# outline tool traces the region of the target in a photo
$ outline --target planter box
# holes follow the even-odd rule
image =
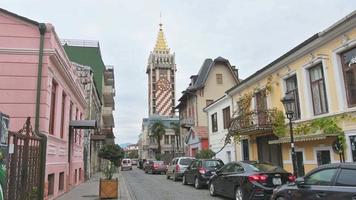
[[[115,179],[110,180],[104,179],[100,179],[99,192],[99,198],[102,199],[117,199],[119,195],[118,189],[119,185],[119,182],[117,178]]]

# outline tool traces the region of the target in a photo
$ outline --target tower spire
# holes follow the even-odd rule
[[[163,28],[162,19],[162,15],[160,12],[160,17],[159,30],[156,42],[154,49],[155,52],[165,52],[169,53],[169,49],[164,35]]]

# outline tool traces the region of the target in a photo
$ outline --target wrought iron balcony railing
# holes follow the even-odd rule
[[[238,132],[243,135],[247,135],[260,132],[267,131],[272,131],[273,117],[275,113],[275,110],[254,110],[254,111],[243,113],[239,113],[236,117],[232,118],[230,125],[230,130],[234,130]]]
[[[190,117],[185,117],[187,118],[181,118],[180,123],[181,126],[184,127],[190,127],[194,126],[194,122],[195,124],[194,118]]]

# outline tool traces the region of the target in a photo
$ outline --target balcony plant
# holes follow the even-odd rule
[[[116,168],[118,165],[120,159],[123,158],[124,154],[122,149],[117,145],[105,145],[105,146],[101,148],[98,154],[99,157],[107,160],[107,164],[104,169],[104,173],[105,177],[104,179],[100,179],[99,191],[99,195],[100,199],[117,199],[119,194],[118,195],[119,183],[117,178],[113,179],[113,174],[117,171]]]

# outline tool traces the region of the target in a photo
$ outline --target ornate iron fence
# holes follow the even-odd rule
[[[26,200],[39,199],[41,189],[39,188],[41,180],[41,148],[46,148],[43,144],[43,138],[42,138],[35,134],[30,123],[30,118],[28,117],[22,129],[17,132],[9,132],[9,155],[7,165],[7,184],[6,199],[11,200]]]

